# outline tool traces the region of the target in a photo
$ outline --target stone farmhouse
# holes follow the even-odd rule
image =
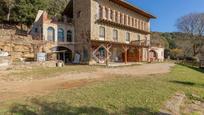
[[[148,61],[153,57],[155,61],[158,55],[151,49],[150,38],[150,20],[156,18],[156,17],[123,0],[70,0],[70,1],[62,14],[63,16],[62,20],[49,19],[46,11],[39,11],[37,15],[36,19],[33,25],[31,33],[33,37],[45,41],[53,42],[53,43],[44,49],[45,52],[53,54],[58,60],[62,60],[66,63],[75,63],[96,64],[100,63],[101,64],[119,62],[117,63],[139,62]]]

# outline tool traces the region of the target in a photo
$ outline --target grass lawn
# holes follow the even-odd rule
[[[69,115],[125,115],[143,115],[156,114],[165,102],[167,100],[177,92],[183,92],[189,95],[195,94],[198,95],[204,99],[204,71],[198,71],[198,69],[194,69],[179,65],[173,68],[171,73],[159,75],[151,75],[143,78],[139,77],[129,76],[115,76],[111,79],[98,82],[92,83],[84,87],[79,88],[67,89],[58,91],[42,97],[37,97],[30,99],[26,99],[22,101],[11,104],[10,108],[7,109],[8,113],[13,113],[12,115]]]

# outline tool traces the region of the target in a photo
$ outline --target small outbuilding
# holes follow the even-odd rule
[[[160,47],[151,47],[149,50],[149,61],[152,62],[163,62],[164,60],[164,48]]]

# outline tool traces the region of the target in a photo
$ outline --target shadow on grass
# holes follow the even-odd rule
[[[142,108],[134,107],[132,108],[127,108],[124,113],[126,114],[124,115],[171,115],[167,113],[158,112],[154,112],[149,109],[145,108]]]
[[[192,82],[183,81],[179,81],[173,80],[175,81],[171,81],[169,82],[179,84],[191,86],[197,85],[196,84]]]
[[[84,107],[86,106],[80,107],[74,107],[70,106],[63,102],[61,103],[55,102],[49,103],[44,101],[40,101],[36,99],[32,99],[30,104],[15,104],[10,107],[9,113],[13,115],[83,115],[81,114],[86,115],[119,115],[123,114],[132,115],[170,115],[168,114],[162,113],[158,113],[154,112],[149,109],[143,108],[133,107],[135,108],[128,108],[121,112],[114,113],[110,113],[104,109],[96,107]]]
[[[186,64],[179,63],[178,65],[184,66],[197,71],[203,73],[204,73],[204,69],[203,69],[193,66]]]
[[[175,80],[173,81],[169,81],[169,82],[177,84],[189,86],[194,87],[204,88],[204,84],[195,83],[186,81],[179,81]]]
[[[14,104],[14,105],[10,107],[10,113],[16,115],[14,114],[21,115],[79,115],[83,114],[104,115],[108,115],[108,111],[107,113],[106,110],[100,108],[94,107],[74,107],[70,106],[63,102],[59,103],[60,102],[49,102],[49,103],[44,101],[40,101],[36,99],[32,99],[31,102],[32,103],[28,105],[24,104]]]

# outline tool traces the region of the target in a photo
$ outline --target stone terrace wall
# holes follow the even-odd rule
[[[31,43],[32,45],[32,38],[31,36],[27,36],[17,35],[16,33],[16,29],[14,28],[8,29],[4,29],[0,28],[0,50],[2,50],[6,52],[9,52],[10,55],[12,60],[20,59],[20,58],[24,57],[28,57],[33,58],[34,56],[32,49],[33,49]]]

